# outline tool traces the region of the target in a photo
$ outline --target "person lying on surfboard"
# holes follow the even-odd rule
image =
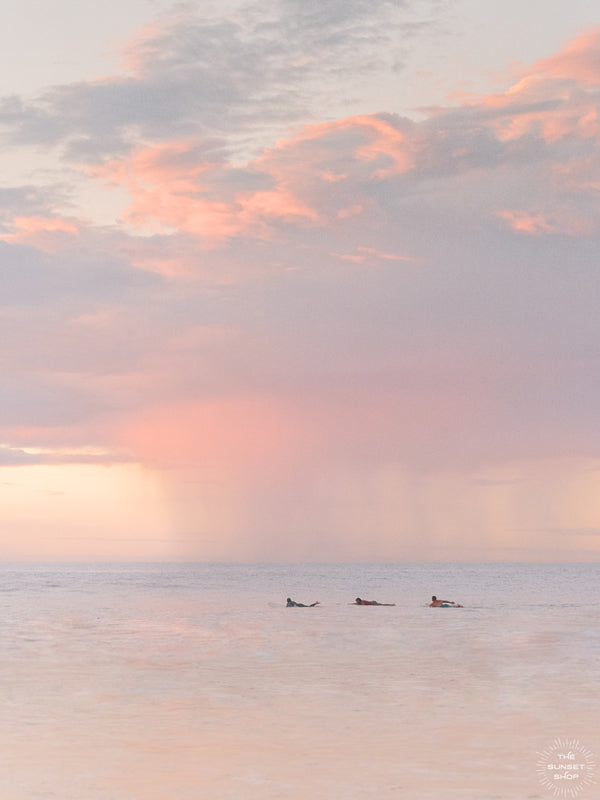
[[[363,600],[360,598],[356,598],[354,604],[359,605],[383,606],[394,606],[397,604],[387,603],[381,603],[377,601],[371,600],[372,601]]]
[[[299,603],[294,601],[290,598],[288,596],[286,603],[286,607],[313,607],[319,604],[319,600],[311,604],[306,605],[308,604]]]
[[[452,601],[443,600],[437,599],[437,596],[432,596],[432,601],[429,605],[429,607],[453,607],[462,608],[463,606]]]

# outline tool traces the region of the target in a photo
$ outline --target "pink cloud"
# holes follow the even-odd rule
[[[278,143],[242,169],[206,160],[198,141],[174,141],[142,149],[126,160],[115,160],[91,171],[95,178],[127,189],[132,199],[123,219],[132,226],[153,233],[184,233],[197,238],[202,248],[218,247],[231,236],[247,236],[267,240],[279,237],[282,225],[295,227],[325,227],[334,219],[342,220],[364,213],[366,202],[356,202],[357,180],[377,181],[410,169],[415,163],[408,137],[390,123],[373,116],[358,116],[331,123],[308,126],[298,136]],[[338,166],[342,161],[345,167],[343,172]]]
[[[525,79],[547,77],[554,79],[571,81],[591,88],[600,86],[600,25],[595,25],[568,43],[562,51],[550,57],[536,61],[525,73]]]
[[[362,246],[358,248],[359,252],[363,253],[367,256],[373,257],[377,259],[405,262],[414,262],[418,260],[410,256],[393,253],[382,252],[374,248]]]
[[[386,261],[409,262],[416,262],[419,260],[410,256],[393,253],[384,252],[372,247],[363,246],[359,246],[355,253],[350,253],[346,254],[334,252],[330,254],[337,258],[358,263],[370,262],[375,263],[381,260]]]
[[[516,210],[502,210],[497,213],[502,219],[506,220],[511,228],[516,231],[535,234],[551,232],[555,230],[554,226],[549,222],[545,215],[540,213],[534,214]]]
[[[281,177],[295,176],[311,183],[325,181],[331,183],[343,182],[364,174],[374,180],[408,172],[415,165],[416,157],[412,136],[388,121],[376,115],[356,115],[331,122],[308,125],[294,138],[278,142],[275,148],[266,151],[258,163],[265,164],[269,173]],[[292,167],[292,156],[296,156]],[[294,181],[301,184],[301,180]]]
[[[498,211],[498,216],[506,221],[510,228],[518,232],[538,235],[552,233],[576,236],[588,235],[593,233],[595,225],[593,220],[584,218],[566,209],[555,209],[550,212],[529,212],[521,210],[509,210],[505,209]]]
[[[574,98],[559,98],[552,109],[526,110],[517,106],[521,99],[507,95],[503,104],[507,113],[495,117],[489,124],[501,142],[510,142],[531,134],[539,136],[549,144],[569,138],[584,140],[600,140],[600,122],[598,118],[597,102],[595,97],[578,96]],[[496,102],[494,97],[483,101],[482,105],[494,107]],[[529,102],[535,102],[535,98],[530,98]]]
[[[259,231],[265,228],[264,223],[271,219],[279,218],[287,220],[306,221],[316,221],[318,216],[316,211],[294,196],[293,192],[285,189],[276,189],[272,191],[253,192],[239,198],[239,204],[241,208],[240,217],[242,223],[241,232]],[[265,232],[264,238],[269,238]]]
[[[126,187],[133,200],[125,215],[125,221],[137,228],[145,228],[151,232],[166,232],[171,230],[189,234],[203,240],[206,247],[213,247],[233,235],[252,234],[261,238],[269,238],[269,220],[294,218],[315,219],[317,213],[300,200],[283,184],[277,185],[271,190],[239,190],[232,192],[226,188],[227,178],[235,170],[227,165],[193,159],[198,143],[182,141],[168,143],[148,148],[137,153],[128,161],[114,161],[92,171],[95,176],[112,184]]]
[[[594,26],[570,42],[557,54],[537,61],[520,72],[519,79],[504,92],[481,96],[471,95],[460,98],[463,109],[468,109],[482,128],[486,128],[503,147],[500,168],[526,168],[532,182],[522,187],[525,198],[519,198],[519,206],[511,208],[500,207],[496,212],[514,231],[536,235],[558,233],[575,236],[588,236],[598,229],[598,187],[600,183],[600,165],[597,158],[597,149],[600,144],[600,109],[597,90],[600,85],[600,26]],[[434,115],[443,117],[444,111],[438,110]],[[534,143],[538,146],[534,156],[532,149]]]
[[[168,29],[163,22],[153,22],[142,26],[134,35],[130,37],[123,49],[122,63],[124,67],[134,75],[141,77],[146,73],[149,60],[155,59],[159,56],[155,42],[159,41]]]
[[[343,254],[334,252],[330,254],[334,257],[342,260],[349,261],[356,263],[363,263],[366,259],[365,255],[359,254]]]
[[[519,168],[533,142],[541,142],[535,163],[539,165],[540,189],[514,209],[504,199],[499,209],[493,208],[490,194],[490,218],[497,214],[515,231],[539,234],[557,232],[581,235],[593,229],[592,218],[581,211],[582,205],[564,196],[565,188],[571,193],[586,193],[594,201],[600,180],[596,163],[581,171],[582,151],[600,141],[600,116],[595,88],[600,82],[599,55],[600,25],[578,37],[555,56],[537,61],[521,73],[518,81],[503,93],[461,98],[461,106],[449,113],[438,108],[434,126],[381,115],[360,115],[306,126],[242,166],[211,160],[202,141],[187,139],[146,146],[128,158],[116,159],[92,171],[95,178],[127,189],[132,199],[123,219],[136,231],[180,241],[157,254],[155,247],[133,242],[128,247],[136,265],[170,274],[194,274],[200,260],[190,252],[223,248],[231,239],[244,238],[261,244],[290,242],[307,230],[322,230],[337,235],[386,222],[387,196],[394,203],[400,183],[410,192],[419,181],[488,168],[501,179],[502,171]],[[355,261],[408,260],[411,256],[380,250],[347,252],[337,245],[336,257]],[[140,41],[151,40],[157,31],[144,32]],[[477,151],[481,141],[491,154]],[[494,139],[484,142],[481,129]],[[581,143],[581,152],[575,151],[575,143]],[[377,188],[385,182],[386,194]]]
[[[340,219],[347,219],[352,217],[359,216],[365,210],[365,206],[361,203],[355,203],[350,206],[343,208],[338,211],[337,216]]]
[[[550,57],[536,61],[530,66],[521,70],[517,81],[504,92],[481,96],[461,93],[455,95],[461,106],[482,108],[497,112],[488,118],[485,124],[494,130],[499,139],[504,142],[513,141],[530,134],[538,135],[550,144],[571,137],[583,140],[600,140],[600,125],[596,93],[592,91],[600,85],[600,26],[595,26],[568,43],[562,51]]]
[[[203,189],[209,189],[211,183],[224,168],[210,162],[192,158],[196,150],[196,142],[169,142],[139,151],[126,161],[112,161],[101,167],[91,170],[92,175],[113,185],[125,187],[132,197],[132,202],[123,219],[134,227],[148,230],[155,233],[173,230],[190,233],[216,242],[240,231],[231,202],[201,195]]]
[[[11,224],[12,232],[0,235],[0,239],[11,244],[24,244],[31,245],[48,252],[58,250],[65,246],[65,241],[73,237],[77,237],[80,232],[78,223],[71,218],[59,217],[25,216],[13,218]]]

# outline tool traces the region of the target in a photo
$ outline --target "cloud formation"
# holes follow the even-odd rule
[[[325,106],[346,101],[350,84],[390,68],[381,54],[395,51],[410,34],[416,8],[426,20],[431,2],[408,3],[383,0],[367,4],[360,1],[320,4],[282,0],[267,7],[245,6],[222,18],[206,17],[185,7],[142,29],[124,50],[124,74],[100,78],[96,81],[51,87],[29,101],[14,95],[0,101],[0,128],[4,128],[7,143],[61,147],[67,158],[92,163],[130,152],[136,141],[157,142],[174,136],[204,138],[218,155],[256,147],[257,132],[281,130],[319,113]]]
[[[141,31],[128,45],[123,74],[87,83],[52,87],[33,99],[5,98],[0,107],[5,144],[59,150],[80,183],[29,182],[0,189],[0,273],[3,386],[0,402],[0,462],[6,465],[95,464],[132,459],[152,469],[202,482],[211,523],[225,531],[226,506],[248,514],[254,532],[278,529],[291,503],[315,506],[310,525],[317,529],[319,514],[336,519],[336,505],[328,505],[319,482],[336,487],[338,502],[352,505],[345,485],[371,488],[354,507],[387,520],[399,512],[392,488],[396,476],[409,506],[410,481],[440,472],[468,474],[461,491],[524,493],[519,464],[566,459],[579,466],[600,456],[598,347],[600,134],[600,27],[591,27],[557,53],[523,68],[502,93],[456,95],[448,106],[424,109],[416,119],[386,109],[327,114],[323,108],[342,82],[390,68],[388,44],[408,38],[413,4],[285,0],[265,10],[246,5],[225,18],[203,19],[184,10]],[[95,222],[92,207],[100,195],[118,208],[111,225]],[[551,530],[593,530],[595,521],[560,518]],[[453,483],[430,480],[441,498]],[[184,488],[173,493],[186,508],[191,501]]]

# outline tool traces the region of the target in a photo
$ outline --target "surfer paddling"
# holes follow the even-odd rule
[[[462,608],[463,606],[452,601],[443,600],[439,599],[435,596],[432,596],[432,601],[429,605],[429,607],[453,607]]]
[[[397,604],[387,603],[381,603],[377,601],[371,600],[363,600],[360,598],[356,598],[354,605],[382,606],[394,606]]]
[[[299,603],[294,601],[290,598],[288,596],[286,603],[286,607],[302,607],[304,608],[309,607],[313,607],[319,604],[321,604],[317,601],[311,604],[307,604]]]

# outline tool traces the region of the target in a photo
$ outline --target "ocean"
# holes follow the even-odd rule
[[[2,695],[0,738],[0,800],[9,800],[335,800],[518,800],[559,797],[600,798],[600,715],[600,601],[598,564],[347,563],[329,564],[5,564],[0,566],[0,687]],[[428,608],[433,594],[463,604],[464,608]],[[396,604],[392,607],[352,606],[356,596]],[[315,608],[285,608],[287,596],[301,603],[321,602]]]

